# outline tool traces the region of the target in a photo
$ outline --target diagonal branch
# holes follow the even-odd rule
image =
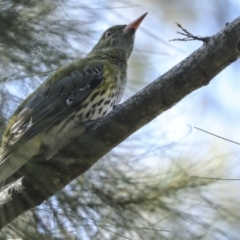
[[[191,92],[199,88],[208,84],[212,78],[238,58],[240,54],[240,17],[226,26],[221,32],[209,38],[207,42],[183,61],[128,100],[119,106],[107,116],[92,125],[87,127],[87,131],[58,153],[54,158],[49,161],[45,161],[39,157],[33,159],[12,176],[12,180],[24,176],[0,194],[0,229],[26,211],[40,204],[45,200],[58,192],[72,180],[86,171],[96,162],[108,152],[137,130],[171,107]]]

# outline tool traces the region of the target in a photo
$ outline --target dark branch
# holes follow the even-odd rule
[[[157,116],[171,107],[191,92],[209,83],[211,79],[239,57],[240,25],[240,18],[227,25],[224,30],[210,38],[202,47],[193,53],[183,61],[121,105],[117,107],[113,112],[89,127],[87,131],[58,153],[54,158],[49,161],[35,158],[19,170],[13,177],[13,179],[23,176],[22,180],[22,189],[19,182],[10,186],[0,197],[0,228],[4,226],[26,211],[40,204],[45,200],[55,194],[59,191],[72,180],[86,171],[104,155],[141,127],[148,123]]]

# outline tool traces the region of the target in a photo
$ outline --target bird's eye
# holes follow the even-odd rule
[[[110,37],[112,34],[112,32],[111,31],[107,31],[105,35],[106,38]]]

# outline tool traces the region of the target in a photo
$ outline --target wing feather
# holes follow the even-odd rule
[[[31,139],[46,128],[52,124],[56,124],[61,122],[79,108],[81,105],[91,93],[95,89],[101,85],[103,81],[103,76],[102,67],[95,67],[91,68],[87,68],[81,71],[74,71],[68,76],[59,81],[48,86],[43,87],[26,103],[24,108],[18,115],[16,121],[11,128],[10,133],[10,144],[13,145],[17,142]]]

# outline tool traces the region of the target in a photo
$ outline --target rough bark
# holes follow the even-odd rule
[[[115,110],[102,119],[87,127],[87,131],[58,153],[54,158],[49,161],[37,157],[33,159],[12,176],[12,180],[18,177],[24,176],[0,194],[0,229],[26,211],[40,204],[45,200],[58,192],[72,180],[86,171],[103,156],[121,142],[137,130],[171,107],[193,91],[208,84],[212,78],[238,58],[240,54],[240,18],[229,24],[219,33],[211,37],[196,51],[184,60],[121,105],[117,106]]]

